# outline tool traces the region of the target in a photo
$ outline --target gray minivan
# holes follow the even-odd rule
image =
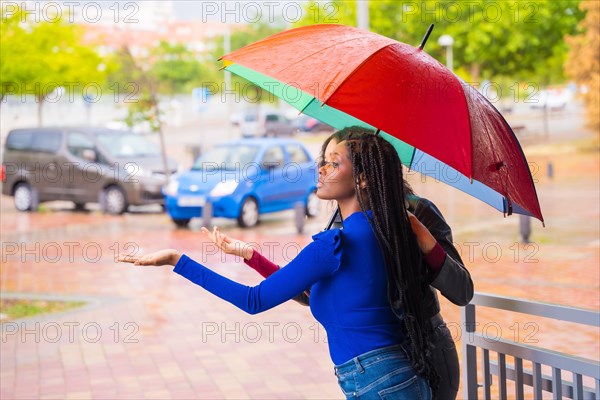
[[[143,135],[125,131],[86,127],[53,127],[43,128],[15,129],[9,132],[5,144],[2,164],[5,176],[2,186],[2,193],[14,197],[15,207],[21,211],[36,210],[39,203],[47,201],[66,200],[74,202],[77,209],[83,209],[86,203],[98,202],[105,213],[120,214],[126,211],[129,205],[164,204],[162,188],[166,181],[160,150],[158,146]],[[174,160],[168,159],[169,173],[177,173],[177,165]]]

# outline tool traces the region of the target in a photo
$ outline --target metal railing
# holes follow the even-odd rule
[[[482,387],[483,399],[491,399],[492,376],[497,376],[498,394],[500,399],[507,399],[507,380],[514,382],[515,389],[514,398],[521,399],[525,397],[524,386],[533,387],[533,398],[541,400],[543,391],[551,393],[552,398],[591,399],[600,400],[600,365],[598,361],[575,356],[500,338],[489,339],[486,335],[476,332],[476,306],[480,306],[571,322],[600,328],[600,313],[593,311],[538,302],[526,301],[508,297],[476,293],[471,303],[462,310],[461,321],[468,334],[462,341],[463,398],[471,400],[478,399],[478,389]],[[523,360],[531,361],[533,370],[523,370]],[[562,371],[569,371],[574,378],[570,381],[563,379]],[[593,379],[595,388],[583,385],[584,376],[587,382]],[[542,374],[542,366],[552,369],[552,375]],[[478,378],[478,349],[481,356],[481,373]],[[490,353],[497,353],[497,362],[490,361]],[[507,365],[506,360],[507,355],[514,360],[512,365]]]

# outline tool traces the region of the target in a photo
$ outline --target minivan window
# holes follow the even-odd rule
[[[70,132],[67,136],[67,147],[69,152],[73,155],[79,158],[84,158],[83,155],[84,150],[94,150],[94,142],[86,134],[75,132]]]
[[[275,114],[268,114],[266,117],[266,121],[273,122],[275,122],[279,120],[279,116]]]
[[[134,157],[153,157],[160,154],[160,150],[157,144],[149,140],[142,135],[131,133],[120,134],[108,133],[98,133],[97,136],[98,141],[107,151],[110,155],[117,158]]]
[[[62,133],[55,131],[45,132],[43,131],[36,134],[31,144],[31,150],[41,152],[53,153],[57,152],[60,147],[62,139]]]
[[[31,145],[32,137],[32,131],[14,131],[9,134],[6,143],[6,148],[10,150],[29,150]]]

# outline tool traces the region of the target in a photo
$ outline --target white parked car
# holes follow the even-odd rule
[[[543,108],[547,107],[551,110],[561,110],[565,109],[568,104],[572,101],[573,97],[573,93],[568,89],[559,88],[557,89],[551,89],[541,90],[536,94],[532,96],[529,100],[532,108]]]

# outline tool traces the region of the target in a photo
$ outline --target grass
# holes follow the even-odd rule
[[[79,301],[71,302],[39,300],[21,299],[0,299],[0,313],[3,314],[2,320],[5,321],[45,314],[49,314],[64,311],[83,306],[86,303]]]

